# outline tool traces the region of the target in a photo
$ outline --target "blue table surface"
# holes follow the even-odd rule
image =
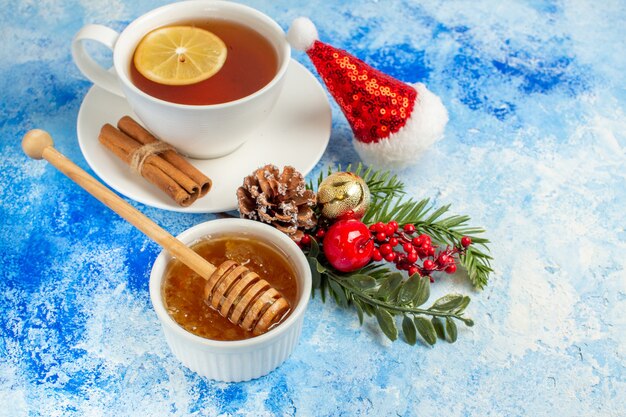
[[[203,379],[183,367],[169,351],[148,296],[148,273],[160,248],[46,164],[25,158],[19,146],[26,130],[37,127],[50,130],[59,149],[91,173],[76,143],[77,110],[91,85],[78,71],[69,55],[72,36],[86,23],[102,23],[117,29],[164,1],[81,0],[32,2],[0,0],[0,129],[1,135],[0,192],[0,416],[166,416],[268,416],[272,415],[331,416],[626,416],[626,256],[626,76],[626,4],[622,1],[465,1],[245,1],[276,19],[286,29],[296,16],[309,16],[318,26],[321,39],[347,50],[381,70],[407,82],[422,81],[442,99],[451,114],[445,137],[412,167],[397,172],[414,198],[431,197],[436,204],[452,204],[452,212],[471,215],[473,224],[486,227],[492,246],[494,273],[485,291],[472,291],[461,274],[434,283],[434,293],[461,292],[472,296],[468,312],[477,325],[460,328],[457,344],[438,343],[434,348],[387,341],[371,319],[361,328],[354,313],[313,298],[307,311],[302,337],[293,355],[275,372],[252,382],[227,384]],[[349,126],[334,102],[331,142],[311,176],[333,164],[357,162]],[[170,232],[177,234],[216,215],[174,213],[132,203]],[[294,58],[313,69],[305,54],[295,53]],[[104,62],[111,57],[98,49]]]

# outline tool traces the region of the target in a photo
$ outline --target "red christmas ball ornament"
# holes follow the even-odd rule
[[[336,269],[342,272],[350,272],[362,268],[371,261],[374,250],[374,242],[370,230],[365,224],[357,220],[352,219],[336,221],[326,232],[323,242],[323,250],[326,257],[330,264]]]

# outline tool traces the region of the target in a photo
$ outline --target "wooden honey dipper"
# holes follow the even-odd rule
[[[290,309],[290,305],[286,298],[266,281],[244,266],[228,260],[216,267],[159,226],[153,221],[118,196],[54,148],[53,140],[46,131],[35,129],[26,133],[22,141],[22,147],[27,156],[34,159],[45,159],[65,175],[142,232],[207,281],[204,292],[204,296],[208,304],[231,322],[256,335],[264,333],[281,320]]]

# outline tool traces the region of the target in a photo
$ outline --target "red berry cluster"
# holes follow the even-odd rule
[[[305,234],[301,237],[300,241],[296,242],[300,248],[309,246],[311,242],[311,235],[307,234]],[[319,228],[316,233],[315,236],[319,240],[323,239],[326,233],[325,229]]]
[[[401,229],[396,221],[385,223],[379,222],[371,225],[369,229],[372,233],[376,245],[372,255],[372,260],[393,262],[398,270],[407,270],[410,276],[417,273],[423,276],[431,276],[432,272],[439,271],[444,271],[450,274],[455,273],[457,268],[454,255],[462,253],[471,243],[471,238],[464,236],[461,240],[461,248],[447,248],[439,250],[438,246],[432,244],[432,238],[426,234],[417,234],[415,226],[411,224],[406,224]]]

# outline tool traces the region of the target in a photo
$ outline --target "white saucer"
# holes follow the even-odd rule
[[[331,126],[331,110],[325,91],[312,74],[298,62],[292,60],[287,72],[282,92],[275,107],[264,123],[250,139],[234,152],[224,157],[208,160],[190,159],[191,163],[213,180],[213,188],[207,195],[185,208],[179,206],[160,190],[142,178],[131,173],[128,166],[100,144],[98,138],[101,127],[107,123],[115,125],[122,116],[129,115],[138,120],[125,100],[96,86],[92,87],[84,98],[78,115],[77,132],[80,148],[88,164],[103,181],[118,192],[129,198],[150,206],[173,211],[200,213],[211,213],[232,210],[237,207],[236,190],[242,183],[245,177],[261,166],[271,163],[281,168],[285,165],[291,165],[305,175],[312,169],[322,156],[329,141]]]

